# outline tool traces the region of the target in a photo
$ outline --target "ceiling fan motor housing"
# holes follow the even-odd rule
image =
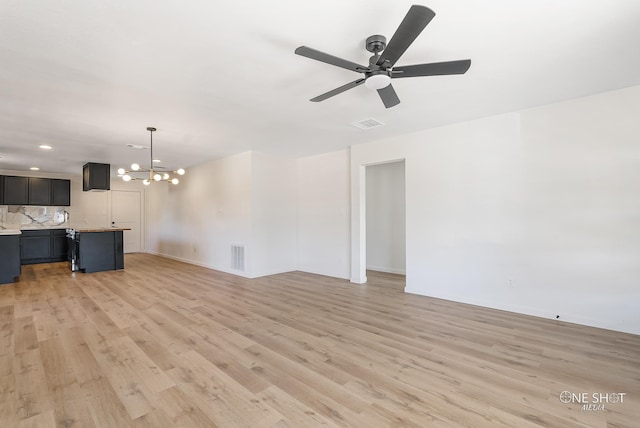
[[[375,54],[382,52],[386,47],[386,38],[381,35],[372,35],[366,39],[365,46],[366,50]]]

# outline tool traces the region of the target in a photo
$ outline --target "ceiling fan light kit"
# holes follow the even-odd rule
[[[365,83],[364,83],[367,88],[376,90],[384,88],[391,84],[391,77],[386,73],[381,71],[376,74],[372,74],[366,78]]]
[[[179,184],[179,179],[173,174],[180,175],[184,175],[186,171],[182,168],[169,172],[158,171],[158,168],[154,169],[153,165],[154,161],[153,154],[153,133],[157,129],[153,127],[149,127],[145,128],[150,132],[150,169],[143,169],[138,163],[132,163],[129,170],[122,168],[117,169],[118,176],[122,177],[123,181],[128,182],[134,180],[142,180],[144,185],[149,185],[154,181],[166,181],[175,185]],[[135,176],[140,173],[144,174],[144,176]]]
[[[468,70],[471,64],[471,59],[393,67],[398,60],[434,17],[436,13],[423,5],[413,5],[410,9],[391,39],[387,45],[385,36],[379,35],[372,35],[366,39],[365,48],[374,54],[369,61],[369,66],[364,66],[302,45],[296,49],[295,53],[302,56],[359,73],[365,76],[311,99],[312,102],[319,102],[334,96],[363,84],[368,88],[377,90],[380,98],[387,109],[401,103],[391,83],[391,79],[410,77],[463,74]]]

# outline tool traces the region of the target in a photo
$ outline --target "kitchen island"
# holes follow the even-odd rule
[[[125,228],[81,228],[67,229],[70,270],[75,271],[81,271],[86,273],[110,270],[117,270],[124,269],[124,264],[123,231],[131,229]]]

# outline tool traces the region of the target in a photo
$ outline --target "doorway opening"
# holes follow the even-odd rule
[[[406,283],[406,209],[405,186],[405,162],[404,160],[366,166],[365,177],[365,219],[366,226],[365,235],[366,247],[365,254],[367,279],[373,283],[383,285],[392,289],[404,290]]]

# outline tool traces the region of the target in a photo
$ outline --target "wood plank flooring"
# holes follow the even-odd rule
[[[640,420],[640,336],[562,323],[403,293],[403,277],[370,272],[368,285],[354,285],[342,280],[296,272],[250,280],[146,254],[126,255],[126,270],[86,274],[69,272],[65,263],[24,266],[20,283],[0,286],[0,427],[278,427],[637,427]],[[563,403],[559,397],[561,392],[611,394],[603,410],[587,410],[578,402]]]

